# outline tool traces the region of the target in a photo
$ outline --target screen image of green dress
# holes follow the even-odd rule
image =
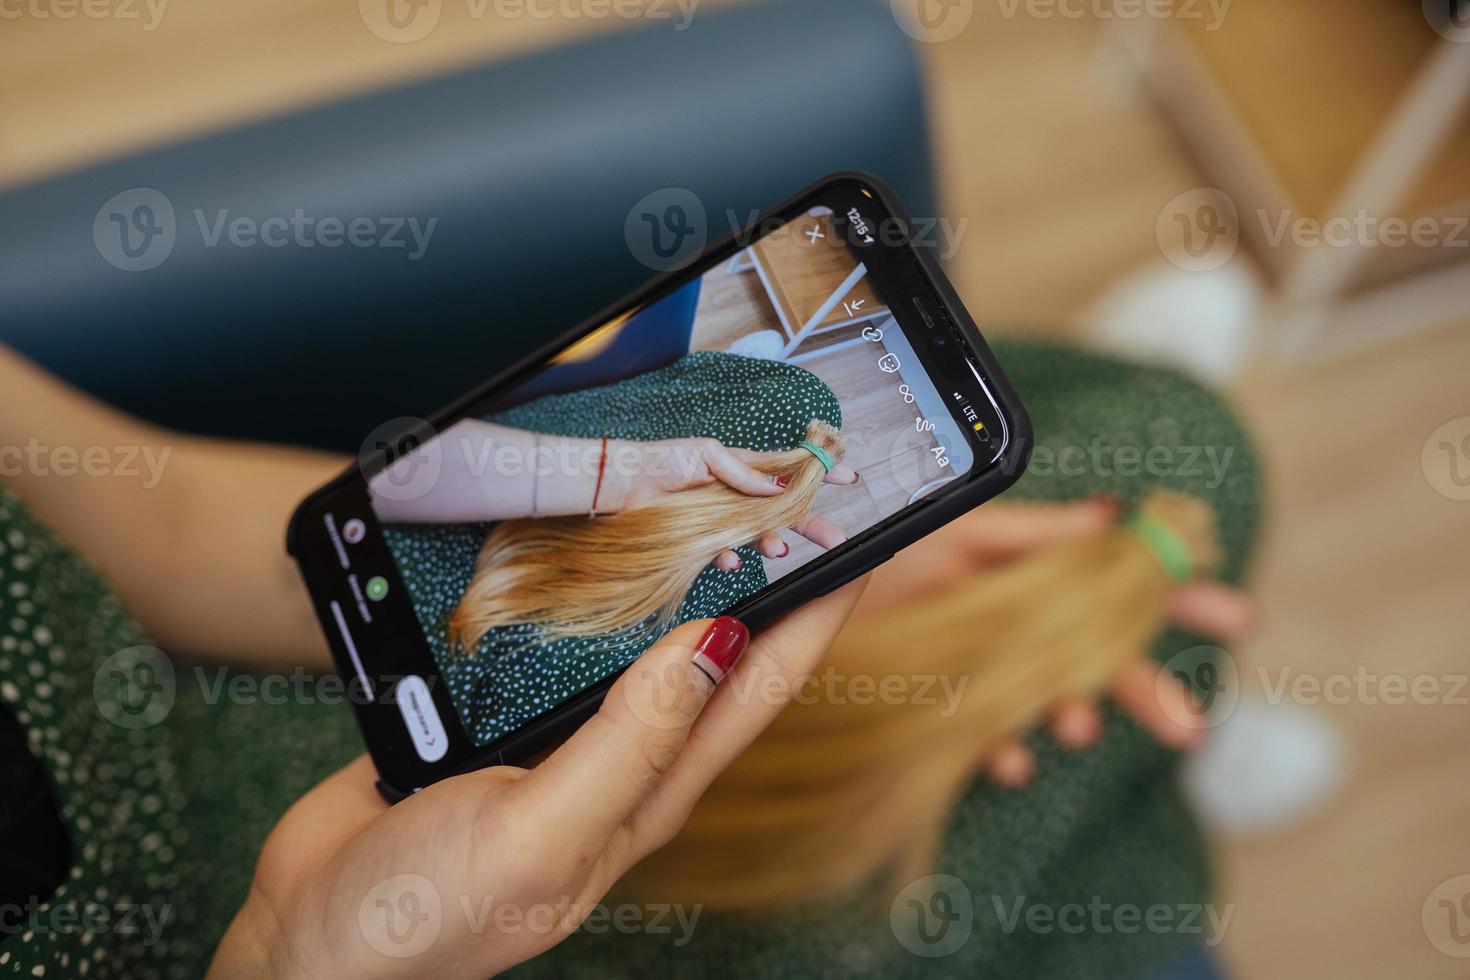
[[[0,941],[0,977],[177,980],[203,976],[217,942],[248,893],[256,858],[269,829],[299,796],[364,750],[340,677],[310,669],[298,689],[295,669],[248,671],[188,657],[186,649],[159,650],[109,584],[0,482],[0,709],[14,716],[53,789],[70,847],[65,882],[0,920],[19,929]],[[1043,977],[1053,980],[1138,980],[1201,941],[1202,915],[1188,928],[1038,933],[1023,926],[1031,909],[1153,907],[1199,910],[1211,899],[1209,853],[1178,789],[1178,755],[1110,709],[1104,741],[1089,753],[1067,753],[1043,732],[1028,739],[1037,759],[1037,779],[1024,791],[1005,790],[979,777],[955,802],[935,872],[960,885],[967,916],[931,950],[894,928],[893,907],[917,921],[903,894],[865,886],[850,898],[808,907],[732,913],[687,906],[682,922],[670,909],[644,904],[635,930],[619,924],[620,897],[607,898],[600,917],[556,948],[506,974],[522,980],[639,977],[694,980],[715,976],[881,980]],[[1054,501],[1112,492],[1134,502],[1154,487],[1167,487],[1208,499],[1217,516],[1225,558],[1221,581],[1240,582],[1259,525],[1262,471],[1251,440],[1225,402],[1185,377],[1052,343],[1009,340],[994,347],[1035,421],[1040,459],[1008,497]],[[1180,461],[1203,446],[1230,452],[1228,469],[1176,467],[1164,476],[1069,471],[1053,464],[1073,445],[1140,454],[1162,446]],[[1176,628],[1159,637],[1153,653],[1160,662],[1207,639]],[[28,859],[44,842],[0,836],[0,885],[5,883],[4,845]],[[288,696],[271,696],[267,681],[289,680]]]
[[[808,424],[816,418],[841,428],[841,409],[833,392],[812,373],[791,364],[716,352],[693,352],[662,368],[599,387],[542,396],[485,418],[500,425],[556,436],[652,441],[698,437],[713,438],[730,447],[761,451],[789,450],[805,438]],[[481,745],[511,732],[579,692],[628,666],[653,640],[645,631],[539,642],[534,625],[491,629],[472,653],[449,648],[445,626],[472,577],[477,556],[493,524],[391,525],[384,532],[431,650],[467,731]],[[731,572],[708,567],[697,578],[673,623],[718,615],[768,585],[761,558],[750,546],[740,546],[741,568]]]

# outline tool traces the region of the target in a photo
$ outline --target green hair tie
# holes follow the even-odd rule
[[[1136,512],[1127,523],[1127,529],[1144,543],[1158,560],[1170,579],[1185,583],[1194,577],[1193,562],[1188,549],[1184,542],[1174,530],[1156,519]]]
[[[800,448],[806,449],[822,463],[826,472],[830,473],[834,467],[835,463],[831,456],[823,449],[810,440],[803,440],[798,444]]]

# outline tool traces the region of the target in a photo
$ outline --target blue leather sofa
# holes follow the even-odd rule
[[[354,449],[376,424],[397,416],[428,413],[483,379],[492,367],[585,318],[654,274],[631,251],[624,228],[634,204],[662,188],[688,188],[703,203],[712,237],[830,170],[869,169],[895,186],[916,215],[935,214],[920,72],[915,52],[882,0],[783,0],[699,13],[684,32],[662,25],[481,67],[172,145],[0,194],[0,338],[92,393],[141,416],[187,430]],[[283,227],[297,212],[314,222],[366,218],[380,242],[403,217],[434,225],[419,258],[411,247],[356,247],[337,235],[299,240]],[[231,243],[230,222],[244,217],[263,237]],[[129,242],[159,262],[141,271],[118,247]]]

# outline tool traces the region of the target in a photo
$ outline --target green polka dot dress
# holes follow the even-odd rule
[[[22,931],[0,942],[0,977],[192,978],[202,976],[219,939],[246,895],[257,854],[271,826],[294,800],[363,750],[349,706],[320,696],[285,700],[220,697],[235,681],[259,678],[157,653],[101,579],[0,486],[0,700],[27,731],[29,747],[52,782],[72,851],[72,865],[58,893],[39,897]],[[1033,739],[1039,778],[1024,792],[1006,792],[977,781],[955,806],[936,873],[955,877],[970,900],[962,943],[914,950],[912,936],[897,928],[905,906],[891,893],[778,914],[720,915],[703,909],[688,936],[657,908],[640,910],[647,929],[585,932],[512,972],[517,977],[568,980],[656,976],[670,980],[701,980],[714,974],[771,978],[1046,977],[1052,980],[1139,978],[1201,939],[1184,931],[1038,933],[1014,927],[1014,910],[1095,904],[1196,906],[1210,896],[1206,850],[1172,780],[1175,758],[1146,735],[1111,713],[1104,743],[1086,753],[1066,754],[1047,737]],[[1016,489],[1024,497],[1060,499],[1107,491],[1135,501],[1154,484],[1199,494],[1210,501],[1221,525],[1225,581],[1238,581],[1255,532],[1260,476],[1249,440],[1221,401],[1179,376],[1052,345],[1014,342],[995,346],[1047,447],[1212,447],[1235,450],[1227,470],[1146,477],[1032,471]],[[1160,658],[1203,641],[1175,630],[1159,638]],[[782,446],[774,429],[752,449]]]
[[[714,352],[692,353],[665,367],[599,388],[544,396],[488,418],[498,424],[553,435],[588,438],[606,437],[644,441],[697,437],[713,437],[728,446],[760,451],[787,450],[804,440],[810,420],[819,419],[841,428],[841,409],[831,390],[811,372],[789,364]],[[388,540],[432,650],[466,728],[480,745],[501,737],[630,663],[648,644],[648,638],[627,634],[537,642],[534,627],[504,627],[488,632],[473,656],[450,652],[445,625],[472,576],[475,560],[491,524],[403,525],[387,529]],[[719,614],[768,585],[761,559],[752,548],[742,547],[742,568],[731,573],[710,567],[699,575],[675,618],[675,623]]]
[[[168,927],[177,909],[178,854],[190,844],[190,832],[179,816],[186,798],[177,758],[165,733],[147,725],[112,724],[106,715],[125,719],[138,702],[113,700],[116,689],[99,684],[94,697],[94,676],[111,668],[102,662],[147,641],[89,569],[27,515],[9,493],[0,491],[0,624],[0,698],[28,733],[30,750],[49,772],[73,846],[73,865],[59,890],[31,912],[27,928],[0,946],[0,971],[35,977],[190,976],[190,968],[170,964],[199,963],[207,953],[209,939]]]
[[[265,691],[254,674],[192,663],[156,649],[94,571],[29,514],[9,491],[0,486],[0,702],[26,732],[28,746],[51,782],[62,826],[71,844],[71,865],[56,893],[29,897],[23,909],[6,908],[7,925],[22,915],[24,926],[0,943],[0,976],[185,980],[202,976],[222,933],[247,892],[256,856],[270,827],[293,800],[363,750],[348,707],[319,694],[298,702],[253,694],[226,696],[236,680],[245,680],[247,691]],[[6,850],[25,843],[4,840]]]

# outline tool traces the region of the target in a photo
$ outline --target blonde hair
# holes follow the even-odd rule
[[[501,522],[487,537],[478,556],[475,572],[447,626],[451,647],[473,651],[491,628],[535,623],[542,639],[599,635],[634,629],[657,630],[668,626],[697,577],[719,553],[802,521],[808,514],[827,470],[811,451],[801,447],[762,456],[751,464],[757,471],[789,480],[781,494],[752,497],[717,481],[658,499],[649,505],[598,518],[562,517]],[[826,422],[813,420],[805,436],[835,461],[842,459],[845,444],[841,433]]]
[[[718,908],[762,908],[834,896],[886,873],[898,885],[931,870],[950,811],[994,746],[1032,726],[1061,696],[1097,694],[1124,663],[1146,649],[1161,626],[1173,582],[1150,547],[1126,528],[1110,528],[1076,541],[1051,546],[900,612],[856,621],[840,635],[826,662],[842,676],[869,678],[868,690],[887,676],[948,678],[961,695],[951,704],[866,698],[798,698],[708,790],[675,840],[634,869],[629,887],[664,901],[692,901]],[[1212,516],[1203,501],[1159,491],[1143,502],[1141,513],[1171,529],[1189,552],[1195,574],[1207,572],[1217,560]]]

